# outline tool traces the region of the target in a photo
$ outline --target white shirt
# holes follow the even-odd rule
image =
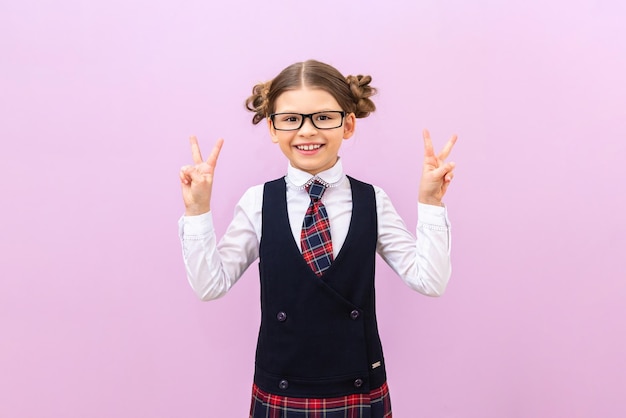
[[[217,243],[211,212],[195,216],[182,216],[179,221],[179,231],[188,280],[193,289],[201,300],[211,300],[223,296],[237,281],[245,271],[258,257],[261,236],[263,185],[257,185],[247,190],[235,207],[234,217],[221,240]],[[418,203],[418,219],[415,237],[409,232],[384,191],[374,185],[378,222],[377,254],[413,289],[427,296],[440,296],[445,290],[451,273],[450,252],[451,243],[450,225],[445,207],[429,205]],[[329,215],[334,256],[341,250],[349,229],[352,207],[351,187],[340,160],[333,167],[316,176],[330,185],[324,193],[322,200]],[[312,178],[310,174],[290,166],[285,180],[287,184],[287,205],[289,221],[295,242],[299,245],[303,218],[311,200],[303,185]]]

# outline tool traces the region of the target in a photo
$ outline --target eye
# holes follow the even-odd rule
[[[316,115],[316,120],[321,121],[328,121],[334,119],[334,115],[331,113],[320,113]]]
[[[299,122],[300,118],[300,116],[299,115],[291,114],[287,114],[282,116],[281,121],[292,123]]]

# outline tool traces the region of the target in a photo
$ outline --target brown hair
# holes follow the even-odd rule
[[[307,61],[295,63],[282,70],[273,80],[257,84],[252,88],[252,94],[246,101],[246,108],[255,113],[252,120],[253,124],[257,124],[275,111],[275,101],[282,93],[288,90],[294,90],[305,86],[325,90],[335,98],[343,110],[349,113],[354,113],[357,118],[364,118],[377,109],[370,97],[376,93],[376,89],[370,86],[371,76],[367,75],[350,76],[345,77],[335,68],[327,64],[314,60]]]

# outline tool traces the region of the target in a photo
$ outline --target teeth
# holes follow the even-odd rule
[[[299,145],[296,147],[300,150],[309,151],[318,149],[322,146],[320,145]]]

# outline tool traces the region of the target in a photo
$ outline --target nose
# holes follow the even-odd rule
[[[316,129],[313,123],[311,115],[306,115],[304,119],[301,127],[299,131],[301,134],[314,133],[316,132]]]

